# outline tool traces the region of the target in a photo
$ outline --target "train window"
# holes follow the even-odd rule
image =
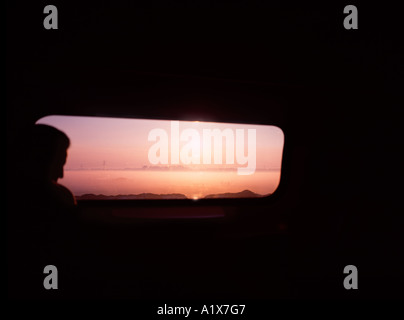
[[[276,126],[228,123],[136,119],[124,118],[51,115],[42,118],[36,123],[51,125],[66,133],[71,141],[63,178],[59,181],[71,190],[79,200],[165,199],[241,198],[261,197],[271,195],[279,186],[284,138],[282,130]]]

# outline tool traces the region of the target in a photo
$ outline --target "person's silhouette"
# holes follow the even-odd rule
[[[55,128],[47,125],[37,124],[28,129],[21,138],[19,151],[16,160],[19,165],[15,174],[16,182],[11,192],[11,210],[9,222],[10,230],[8,239],[9,243],[9,263],[12,267],[11,278],[12,291],[15,296],[40,297],[47,292],[42,285],[41,272],[46,265],[52,264],[64,270],[65,278],[65,289],[75,281],[68,277],[74,274],[75,253],[80,241],[79,230],[79,220],[75,198],[70,190],[58,183],[58,179],[62,178],[64,174],[63,170],[66,159],[70,141],[66,134]],[[24,288],[22,293],[20,288]]]
[[[77,204],[71,191],[57,182],[59,178],[63,178],[64,174],[64,167],[67,157],[67,150],[70,145],[70,141],[66,134],[56,128],[46,125],[38,124],[33,126],[30,138],[29,170],[30,182],[32,184],[34,198],[32,203],[51,209],[72,208]]]

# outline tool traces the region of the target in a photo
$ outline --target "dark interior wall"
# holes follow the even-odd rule
[[[59,30],[46,30],[42,27],[44,2],[7,3],[6,62],[7,145],[7,190],[13,190],[22,182],[13,175],[23,163],[14,155],[19,154],[19,142],[26,125],[47,114],[77,114],[275,124],[284,130],[286,138],[282,182],[279,195],[272,201],[226,204],[225,209],[232,218],[219,223],[157,222],[130,226],[93,228],[92,234],[105,246],[91,246],[95,253],[86,260],[85,266],[106,265],[94,271],[88,296],[161,297],[240,297],[259,298],[282,297],[398,297],[403,282],[401,246],[402,214],[401,194],[402,162],[401,150],[400,81],[402,53],[393,8],[384,17],[370,4],[359,4],[359,30],[344,30],[342,5],[287,4],[283,2],[223,3],[200,1],[192,5],[150,2],[146,5],[115,1],[111,4],[54,2],[59,11]],[[342,269],[347,264],[357,265],[363,278],[363,290],[349,294],[342,287]],[[116,270],[125,265],[126,286],[120,287],[108,270]],[[104,235],[106,231],[115,236],[115,245],[125,243],[118,251]],[[8,194],[8,212],[15,213],[12,195]],[[178,249],[171,260],[167,253],[173,247]],[[134,265],[142,275],[141,281],[134,274]],[[231,282],[232,276],[241,279],[238,286]],[[213,272],[211,267],[215,262],[221,272]],[[137,255],[127,254],[135,244]],[[166,262],[164,273],[156,266]],[[281,224],[286,224],[287,230],[277,228]],[[201,252],[211,257],[202,260]],[[104,285],[112,290],[97,290]],[[197,278],[191,270],[203,275]]]

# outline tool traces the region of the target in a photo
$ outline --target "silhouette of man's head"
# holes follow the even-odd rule
[[[36,124],[33,128],[31,138],[31,152],[32,173],[37,178],[49,181],[57,182],[58,178],[63,178],[63,169],[67,156],[67,150],[70,145],[70,141],[66,134],[59,130],[51,126],[40,124]]]

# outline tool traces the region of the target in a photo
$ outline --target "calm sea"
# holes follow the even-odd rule
[[[254,174],[245,176],[237,175],[237,171],[167,171],[137,170],[72,170],[70,171],[65,171],[64,176],[59,182],[67,187],[77,196],[87,194],[120,195],[147,193],[163,194],[178,193],[183,194],[189,198],[200,198],[209,194],[213,194],[229,192],[239,192],[247,189],[253,192],[263,195],[273,193],[276,189],[280,180],[280,170],[273,171],[269,170],[257,171]]]

